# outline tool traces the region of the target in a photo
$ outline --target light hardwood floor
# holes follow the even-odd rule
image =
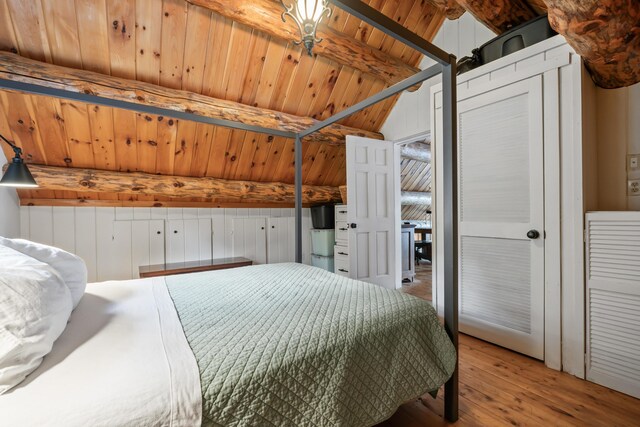
[[[443,399],[442,389],[437,400],[426,394],[421,400],[403,405],[390,419],[377,427],[468,426],[619,426],[640,427],[640,400],[566,374],[549,369],[541,362],[480,340],[461,334],[460,339],[460,420],[453,425],[442,419]],[[419,296],[431,297],[431,276],[424,271],[419,275],[421,282],[403,286],[403,291]]]
[[[430,301],[432,300],[432,268],[431,264],[421,260],[420,264],[416,264],[415,268],[416,276],[413,282],[403,283],[402,291]]]

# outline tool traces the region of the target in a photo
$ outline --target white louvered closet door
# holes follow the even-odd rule
[[[544,359],[544,239],[542,82],[540,77],[535,77],[459,102],[459,130],[460,302],[461,331],[539,359]]]
[[[640,398],[640,212],[597,212],[587,214],[587,307],[587,342],[586,375],[589,380],[631,395]]]

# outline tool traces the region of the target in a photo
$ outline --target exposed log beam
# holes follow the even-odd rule
[[[298,133],[317,123],[314,119],[246,105],[231,101],[222,100],[186,91],[171,89],[147,83],[110,76],[84,70],[78,70],[32,60],[7,52],[0,52],[0,79],[33,85],[40,87],[61,90],[67,93],[87,94],[111,100],[121,101],[134,105],[157,107],[169,112],[187,113],[193,116],[200,116],[280,131]],[[346,135],[356,135],[379,139],[383,137],[379,133],[360,130],[340,125],[333,125],[308,136],[305,141],[339,144],[344,143]]]
[[[530,0],[528,1],[532,8],[540,15],[548,14],[547,13],[547,7],[543,0]]]
[[[420,192],[402,191],[401,196],[401,206],[414,205],[421,205],[430,206],[432,202],[431,192]]]
[[[477,19],[497,34],[500,34],[539,15],[535,11],[526,0],[456,0],[461,5]]]
[[[398,59],[370,46],[363,42],[331,28],[325,25],[320,25],[316,34],[325,41],[314,46],[314,52],[340,64],[357,69],[384,81],[390,85],[397,83],[417,73],[419,69],[411,66]],[[282,22],[281,16],[284,11],[280,3],[272,0],[253,0],[249,1],[227,0],[185,0],[190,3],[203,7],[232,20],[288,42],[299,41],[300,37],[298,28],[290,18],[287,22]],[[447,3],[447,0],[437,0],[442,3]]]
[[[240,201],[270,203],[291,203],[295,202],[294,185],[285,183],[271,182],[236,181],[213,178],[167,176],[141,173],[130,173],[87,169],[55,167],[29,164],[29,168],[41,190],[51,190],[121,194],[156,196],[172,198],[189,198],[232,199]],[[338,187],[303,185],[303,202],[309,204],[340,202],[341,198]]]
[[[441,9],[445,14],[448,19],[453,20],[460,18],[465,12],[465,8],[455,0],[429,0],[433,5]]]
[[[415,143],[407,144],[401,148],[401,156],[402,158],[414,160],[427,163],[431,162],[431,148],[429,144],[417,142]]]
[[[628,0],[545,0],[551,25],[556,31],[564,36],[568,42],[583,59],[596,84],[604,88],[614,88],[625,87],[640,82],[640,2]]]
[[[178,200],[170,201],[149,201],[127,200],[109,200],[87,199],[82,198],[76,199],[55,199],[23,198],[21,196],[20,201],[21,206],[55,206],[78,207],[133,207],[156,208],[260,208],[291,208],[295,205],[291,203],[246,202],[242,203],[232,202],[202,201],[203,202],[182,201]],[[309,204],[303,204],[303,207],[309,207]]]

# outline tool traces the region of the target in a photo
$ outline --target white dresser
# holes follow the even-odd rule
[[[335,265],[335,273],[346,277],[350,277],[349,270],[348,223],[347,220],[347,205],[335,205],[335,245],[334,249]]]

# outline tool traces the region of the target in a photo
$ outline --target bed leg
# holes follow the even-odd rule
[[[457,174],[457,100],[456,57],[451,54],[449,64],[443,66],[443,157],[444,243],[444,312],[445,328],[454,346],[458,357],[458,237]],[[457,421],[459,415],[458,410],[459,388],[458,379],[458,358],[457,356],[454,373],[445,385],[444,408],[444,413],[446,420],[453,422]]]
[[[302,263],[303,254],[302,245],[302,161],[302,142],[300,136],[296,135],[294,148],[295,162],[295,222],[295,263]]]

